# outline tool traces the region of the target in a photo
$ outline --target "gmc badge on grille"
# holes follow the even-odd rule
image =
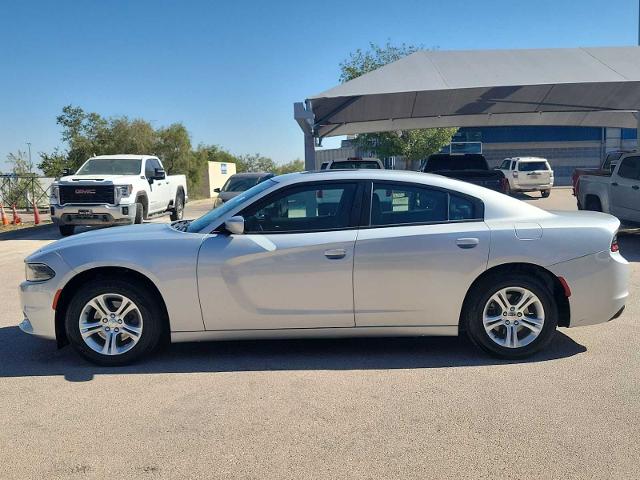
[[[75,194],[82,195],[96,194],[96,190],[94,189],[75,189]]]

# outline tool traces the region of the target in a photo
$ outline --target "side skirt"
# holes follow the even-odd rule
[[[279,329],[249,330],[227,330],[184,332],[171,332],[171,339],[172,343],[202,341],[260,339],[293,339],[316,338],[380,337],[425,336],[458,336],[458,325],[439,325],[437,326],[382,327],[357,327],[323,328]]]

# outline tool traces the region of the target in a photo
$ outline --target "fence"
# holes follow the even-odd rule
[[[0,203],[7,208],[15,204],[17,208],[24,209],[29,211],[34,203],[40,208],[48,208],[49,204],[50,189],[54,179],[47,177],[28,176],[8,174],[0,175]]]

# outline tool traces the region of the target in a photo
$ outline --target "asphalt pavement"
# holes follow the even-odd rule
[[[85,362],[68,348],[57,350],[53,343],[23,335],[16,326],[22,320],[16,287],[24,277],[23,257],[60,236],[53,226],[0,237],[0,479],[115,478],[289,478],[378,478],[640,479],[640,294],[640,235],[621,235],[621,251],[632,263],[631,295],[623,317],[605,324],[574,329],[560,329],[549,349],[523,362],[498,361],[479,352],[464,339],[436,338],[231,342],[174,345],[150,359],[125,368],[101,368]],[[542,208],[575,210],[575,202],[568,189],[554,189],[549,199],[537,199],[537,194],[522,197]],[[206,202],[188,207],[186,217],[196,216],[211,207]]]

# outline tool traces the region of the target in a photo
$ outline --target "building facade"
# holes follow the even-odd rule
[[[532,156],[546,158],[553,168],[557,185],[570,185],[570,175],[576,167],[597,167],[606,153],[613,150],[637,148],[636,129],[585,127],[522,126],[507,126],[503,127],[470,127],[460,128],[454,137],[453,142],[478,142],[491,168],[499,165],[504,158],[520,156]],[[318,168],[323,161],[354,156],[370,156],[365,152],[359,152],[349,139],[342,141],[342,147],[337,149],[316,150],[316,160]],[[401,157],[384,160],[386,168],[405,169],[417,169],[417,163],[405,162]]]

